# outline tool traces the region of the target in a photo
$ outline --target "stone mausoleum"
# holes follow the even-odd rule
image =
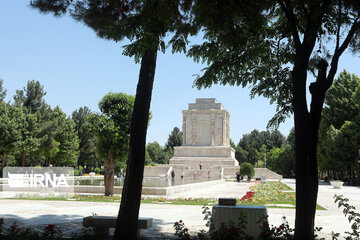
[[[200,161],[203,168],[210,168],[224,166],[232,167],[233,166],[238,166],[238,162],[235,158],[235,150],[230,145],[230,126],[229,128],[230,113],[224,109],[223,105],[214,98],[198,98],[195,103],[190,103],[188,110],[182,110],[183,120],[183,141],[182,146],[176,147],[174,149],[174,155],[170,160],[169,165],[188,165],[191,169],[199,167]]]
[[[195,103],[190,103],[188,109],[182,111],[183,119],[182,129],[183,131],[183,141],[182,146],[174,147],[174,156],[170,159],[169,164],[164,164],[153,166],[148,166],[144,168],[144,177],[163,177],[170,178],[172,170],[175,174],[175,179],[204,178],[211,180],[226,178],[235,178],[235,173],[239,170],[239,166],[238,162],[235,158],[235,150],[230,145],[230,129],[229,125],[230,115],[228,111],[224,109],[223,105],[214,98],[198,98]],[[269,178],[281,179],[283,177],[264,168],[255,168],[255,178],[259,178],[262,176]],[[200,171],[200,161],[203,168]]]

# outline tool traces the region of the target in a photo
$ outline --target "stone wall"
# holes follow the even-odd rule
[[[229,146],[230,142],[230,138],[229,121],[230,115],[228,111],[224,110],[222,104],[217,102],[215,98],[207,98],[205,99],[196,99],[196,103],[189,103],[189,110],[183,110],[183,146]]]

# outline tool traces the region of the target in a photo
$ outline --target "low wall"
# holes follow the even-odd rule
[[[168,171],[170,166],[168,165],[157,165],[155,166],[145,166],[144,169],[144,177],[158,177],[162,175],[164,176],[166,175]]]
[[[283,179],[282,175],[276,173],[266,168],[254,168],[255,174],[253,178],[260,178],[263,176],[267,177],[265,178],[268,179],[276,179],[281,180]],[[227,179],[232,179],[236,178],[236,171],[240,170],[239,169],[239,167],[224,167],[224,178]]]
[[[195,183],[180,185],[168,187],[143,187],[142,190],[142,195],[161,195],[168,196],[177,193],[189,190],[201,188],[224,182],[226,180],[213,180],[211,181],[207,181]],[[103,194],[104,192],[104,187],[102,186],[74,186],[74,192],[77,193],[81,193],[98,194]],[[114,194],[121,194],[122,192],[122,187],[116,187],[118,186],[114,187]]]
[[[254,171],[255,169],[255,174],[254,178],[261,178],[262,176],[266,176],[267,179],[275,179],[282,180],[283,178],[283,176],[272,171],[266,168],[255,168]]]

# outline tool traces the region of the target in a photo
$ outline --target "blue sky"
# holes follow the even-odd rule
[[[35,10],[28,7],[28,1],[1,0],[0,6],[0,79],[4,79],[4,86],[7,90],[7,100],[12,101],[16,90],[23,88],[28,80],[38,80],[43,85],[47,94],[44,100],[53,107],[59,105],[62,110],[69,115],[76,109],[83,106],[87,106],[94,111],[98,111],[97,103],[107,92],[122,92],[134,95],[138,79],[140,65],[134,63],[133,59],[121,55],[123,42],[118,43],[98,38],[92,30],[81,23],[76,22],[68,17],[56,18],[51,15],[44,15]],[[231,114],[230,122],[231,138],[237,143],[243,134],[250,133],[253,129],[266,130],[267,121],[275,114],[275,106],[269,104],[268,99],[257,97],[251,100],[249,96],[249,89],[229,86],[214,86],[209,89],[198,90],[192,87],[195,78],[193,75],[199,73],[204,66],[195,63],[190,59],[181,54],[171,54],[169,50],[166,54],[159,53],[158,58],[151,107],[153,117],[148,130],[147,142],[157,141],[163,145],[174,126],[182,127],[182,115],[181,110],[187,109],[189,103],[195,102],[195,98],[217,98]],[[340,59],[339,71],[345,69],[360,76],[360,59],[348,53]],[[279,130],[286,136],[293,125],[293,118],[291,118],[280,126]]]

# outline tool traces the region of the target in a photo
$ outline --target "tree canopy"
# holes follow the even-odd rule
[[[0,102],[1,102],[5,99],[7,90],[3,87],[3,81],[4,80],[0,79]]]
[[[99,108],[102,113],[94,113],[88,116],[89,125],[92,132],[97,137],[96,148],[97,153],[101,158],[106,159],[105,164],[105,171],[104,175],[105,191],[105,196],[113,195],[113,190],[116,161],[125,161],[128,155],[130,135],[130,122],[133,110],[135,97],[133,96],[122,93],[114,93],[110,92],[103,97],[99,103]]]
[[[320,124],[318,154],[319,170],[327,172],[328,177],[333,178],[340,178],[344,180],[348,180],[350,183],[355,184],[357,169],[358,149],[360,149],[359,138],[360,136],[358,130],[359,126],[360,108],[360,78],[353,74],[349,74],[345,69],[335,80],[325,97],[325,106],[322,115],[322,120]]]
[[[195,85],[199,87],[209,87],[213,84],[227,84],[241,86],[252,86],[251,96],[261,95],[270,99],[270,103],[276,103],[277,111],[274,117],[269,121],[269,125],[277,127],[288,116],[294,113],[296,152],[296,202],[295,239],[311,239],[314,234],[314,223],[318,186],[318,174],[316,154],[318,138],[318,131],[325,94],[333,82],[336,73],[339,60],[344,51],[349,48],[356,54],[360,48],[360,6],[357,0],[341,1],[325,0],[312,1],[304,0],[295,1],[288,0],[270,1],[235,1],[199,0],[194,2],[193,9],[193,24],[201,26],[204,32],[204,42],[193,46],[188,55],[193,57],[195,61],[202,61],[208,65],[202,74],[196,78]],[[310,105],[307,101],[308,73],[312,74],[314,81],[310,83],[308,91],[311,95]]]
[[[75,129],[79,138],[79,149],[78,147],[79,155],[77,164],[82,166],[86,165],[95,166],[97,161],[96,154],[95,156],[95,151],[96,139],[94,135],[90,130],[89,122],[87,118],[91,113],[90,108],[86,107],[81,107],[77,110],[73,111],[72,115],[72,119],[75,124]]]

